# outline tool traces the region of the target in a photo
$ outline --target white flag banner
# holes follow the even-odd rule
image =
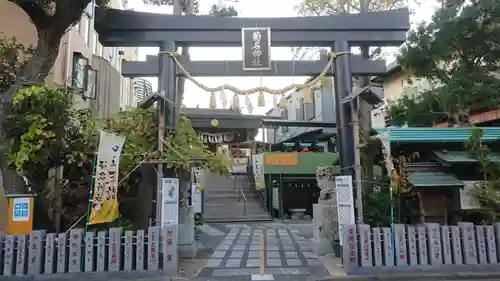
[[[94,187],[92,193],[91,212],[88,224],[96,224],[114,221],[119,216],[117,195],[118,191],[118,184],[120,157],[125,141],[125,137],[121,136],[101,130],[100,135],[98,151],[96,162],[94,178]]]

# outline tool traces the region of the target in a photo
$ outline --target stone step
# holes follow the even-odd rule
[[[234,187],[228,188],[216,188],[208,186],[206,186],[204,190],[205,194],[210,193],[237,193],[239,189],[233,188]],[[248,193],[248,194],[257,193],[255,189],[251,188],[241,188],[241,189],[245,194]]]
[[[242,202],[244,201],[237,202],[239,201],[231,202],[213,202],[207,201],[204,205],[203,204],[204,208],[216,208],[218,207],[223,208],[227,211],[228,208],[236,208],[241,206],[242,209],[245,204],[248,210],[248,208],[257,209],[261,209],[264,213],[264,209],[262,208],[262,204],[259,202],[248,202],[247,200],[246,204]]]
[[[205,193],[204,196],[204,198],[222,199],[229,198],[242,198],[244,197],[240,194],[236,193]],[[244,193],[244,194],[247,199],[248,200],[257,199],[259,198],[257,194],[255,193]]]
[[[234,180],[211,174],[205,178],[204,207],[204,220],[225,222],[238,221],[267,221],[271,220],[270,215],[265,210],[253,185],[248,181],[247,177],[236,177]],[[244,201],[239,189],[243,191],[246,201]]]
[[[216,203],[212,203],[214,204],[207,204],[203,205],[205,214],[207,211],[228,212],[228,209],[231,209],[231,211],[238,210],[242,210],[246,207],[245,206],[243,203],[239,204],[228,204],[220,205]],[[247,211],[258,212],[266,213],[266,211],[262,208],[261,204],[256,203],[254,204],[246,204],[246,206]]]
[[[239,208],[235,208],[231,209],[231,213],[230,211],[228,214],[227,209],[224,209],[216,207],[207,207],[203,209],[204,213],[202,214],[205,216],[225,216],[230,217],[234,215],[241,215],[245,214],[250,215],[250,214],[263,215],[268,215],[268,213],[263,210],[264,209],[258,208],[250,208],[246,207],[246,212],[243,207]]]
[[[228,188],[223,188],[206,186],[205,187],[204,191],[207,193],[213,192],[217,193],[224,192],[237,192],[237,190],[241,190],[238,188],[232,188],[234,187]],[[256,189],[246,188],[242,188],[240,189],[245,193],[256,193],[255,190]]]
[[[204,216],[204,221],[213,223],[220,222],[255,222],[268,221],[272,221],[271,215],[267,214],[265,215],[256,215],[248,216],[250,215],[243,216],[239,216],[235,215],[230,217],[220,217]]]
[[[203,217],[206,218],[206,217],[211,218],[221,218],[219,219],[227,218],[231,218],[235,216],[240,216],[259,217],[269,217],[269,214],[265,213],[252,213],[246,212],[240,211],[242,212],[233,212],[232,214],[220,213],[204,213]]]
[[[208,199],[204,201],[204,206],[225,206],[229,208],[229,207],[237,205],[242,205],[246,204],[248,206],[253,206],[257,207],[258,206],[262,206],[262,205],[261,201],[255,200],[248,200],[247,198],[247,201],[241,200],[238,201],[237,199],[233,200],[212,200]]]

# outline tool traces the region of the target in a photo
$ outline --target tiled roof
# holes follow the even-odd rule
[[[461,163],[474,163],[478,161],[476,158],[470,156],[470,154],[466,151],[433,151],[434,155],[440,160],[446,163],[446,164]],[[496,152],[490,152],[488,155],[490,161],[496,162],[500,162],[500,153]]]
[[[415,187],[421,188],[432,187],[460,187],[464,186],[464,183],[458,179],[452,174],[447,172],[440,166],[434,162],[418,162],[414,163],[408,163],[404,166],[408,174],[408,181]]]
[[[480,127],[444,128],[433,128],[427,127],[423,128],[409,127],[405,128],[395,127],[389,128],[379,128],[373,129],[379,134],[388,132],[391,142],[403,142],[412,143],[433,142],[437,143],[444,142],[466,142],[472,134],[472,130],[477,128],[482,129],[484,134],[482,140],[485,141],[495,141],[500,140],[500,127]]]
[[[435,172],[428,171],[430,172],[412,172],[408,173],[408,181],[415,187],[423,188],[424,187],[460,187],[464,186],[464,183],[456,178],[455,176],[449,173],[444,172],[440,172],[434,171]]]

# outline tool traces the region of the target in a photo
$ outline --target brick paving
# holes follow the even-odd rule
[[[262,224],[253,225],[249,224],[241,225],[225,225],[229,231],[216,248],[198,277],[207,277],[242,276],[243,280],[253,274],[259,273],[260,259],[260,238],[261,232],[264,232],[266,249],[265,247],[265,253],[266,273],[277,275],[295,275],[294,279],[285,279],[288,280],[314,280],[309,278],[313,276],[321,277],[328,276],[328,272],[324,267],[322,263],[311,249],[309,239],[295,235],[290,228],[280,223],[274,223]],[[301,277],[308,277],[308,279],[300,279]]]

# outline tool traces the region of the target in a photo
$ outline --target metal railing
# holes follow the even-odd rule
[[[236,192],[238,192],[238,202],[240,202],[243,197],[243,216],[247,215],[246,214],[246,205],[247,199],[243,190],[240,185],[238,181],[238,177],[236,176],[235,175],[233,179]]]
[[[266,195],[264,191],[262,190],[257,190],[256,188],[256,184],[255,179],[253,173],[253,167],[249,166],[249,172],[247,175],[248,179],[250,182],[250,183],[256,192],[259,200],[266,211],[268,211]]]

